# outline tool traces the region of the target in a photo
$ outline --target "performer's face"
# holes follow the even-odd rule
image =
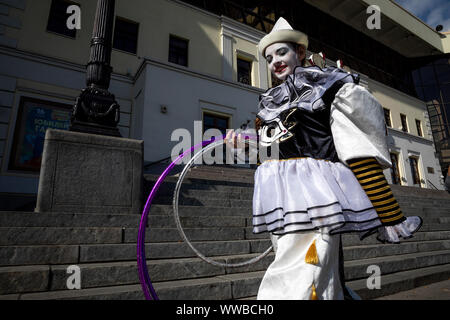
[[[274,43],[266,48],[265,53],[269,68],[272,74],[276,77],[281,80],[285,80],[287,76],[293,73],[295,67],[299,65],[304,58],[306,53],[303,46],[298,46],[296,50],[293,44],[289,43]]]

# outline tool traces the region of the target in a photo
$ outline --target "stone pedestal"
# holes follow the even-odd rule
[[[39,184],[36,212],[101,213],[107,213],[140,214],[142,205],[143,171],[143,141],[59,130],[48,129],[46,133]]]

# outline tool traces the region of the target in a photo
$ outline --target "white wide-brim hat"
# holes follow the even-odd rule
[[[290,42],[303,45],[307,50],[308,46],[308,39],[307,35],[299,31],[293,29],[290,25],[284,18],[280,17],[277,21],[270,33],[263,37],[260,41],[258,45],[258,49],[261,54],[265,57],[265,51],[268,46],[274,43],[286,42]]]

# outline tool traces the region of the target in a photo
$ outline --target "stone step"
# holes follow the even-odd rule
[[[12,245],[0,247],[0,265],[16,265],[34,263],[69,263],[73,261],[84,262],[123,261],[136,259],[136,243],[119,243],[112,244],[82,244],[66,246],[60,245]],[[261,252],[265,251],[271,244],[270,240],[262,239],[257,239],[253,240],[201,241],[192,241],[193,245],[207,256],[212,256],[242,254]],[[146,256],[150,259],[179,258],[184,257],[194,257],[195,254],[186,243],[180,241],[178,242],[146,243]]]
[[[228,181],[243,181],[251,183],[255,182],[254,181],[254,173],[250,172],[224,172],[220,170],[191,170],[186,176],[187,179],[206,179],[219,180],[217,179]]]
[[[226,190],[233,191],[232,188],[238,188],[245,191],[249,191],[253,189],[253,181],[247,181],[247,183],[228,181],[209,179],[185,178],[183,184],[182,191],[187,190],[203,190],[207,191],[212,189],[217,192],[228,191]],[[435,201],[440,201],[447,204],[450,203],[450,196],[447,192],[428,189],[423,189],[411,187],[399,187],[394,185],[390,185],[395,197],[404,200],[411,199]],[[161,186],[159,192],[166,192],[173,193],[173,190],[178,179],[178,177],[167,177]],[[145,176],[147,188],[151,188],[159,176],[147,175]]]
[[[426,211],[439,211],[445,213],[445,215],[449,215],[450,210],[450,206],[437,203],[435,204],[429,204],[418,201],[414,202],[415,201],[411,201],[407,203],[398,202],[403,211],[404,209],[411,210],[418,210],[422,211],[426,208]]]
[[[252,200],[253,194],[253,186],[245,187],[231,187],[226,185],[196,184],[183,184],[179,194],[183,197],[199,199],[231,199]],[[406,195],[399,193],[394,190],[394,195],[401,205],[408,205],[413,204],[417,206],[427,205],[432,207],[436,205],[443,206],[446,208],[450,208],[450,198],[432,198],[414,195]],[[169,184],[167,185],[163,184],[157,194],[156,201],[161,197],[172,199],[173,195],[175,184]]]
[[[439,250],[441,251],[423,252],[404,254],[400,254],[393,256],[386,256],[357,260],[345,261],[344,266],[345,272],[345,280],[351,280],[365,279],[370,275],[367,272],[369,266],[375,265],[379,267],[382,275],[403,271],[411,270],[450,263],[450,250]]]
[[[212,190],[200,190],[181,188],[180,193],[181,197],[200,199],[219,199],[242,200],[246,200],[251,201],[253,197],[253,188],[248,188],[248,190],[234,191],[224,192],[220,192]],[[165,194],[164,196],[171,199],[173,198],[173,192]]]
[[[132,242],[136,243],[138,234],[138,228],[100,228],[96,227],[88,228],[32,227],[9,227],[7,228],[0,228],[0,246],[17,245],[49,245],[78,244],[127,243]],[[188,239],[195,241],[208,241],[245,240],[245,227],[228,227],[186,228],[182,227]],[[146,241],[151,242],[168,242],[183,241],[177,228],[153,228],[151,227],[146,230]]]
[[[444,231],[424,231],[423,232],[421,228],[420,231],[415,233],[412,238],[404,240],[404,238],[401,243],[427,241],[446,240],[450,239],[450,230]],[[348,247],[364,245],[377,245],[382,244],[377,240],[375,235],[370,236],[366,238],[361,241],[357,234],[343,234],[342,237],[343,246]]]
[[[206,278],[159,282],[152,282],[159,299],[164,300],[220,300],[241,299],[256,296],[264,271],[244,273],[219,275]],[[424,267],[419,269],[400,271],[389,274],[382,274],[381,281],[381,288],[377,290],[368,290],[367,285],[367,276],[363,279],[350,281],[346,284],[364,299],[368,299],[386,295],[443,280],[448,279],[450,272],[450,263],[441,265]],[[0,296],[0,299],[31,299],[35,300],[58,299],[102,299],[126,300],[130,299],[137,300],[144,299],[141,287],[138,283],[134,285],[126,285],[75,290],[65,290]]]
[[[424,189],[411,191],[410,189],[404,190],[400,190],[393,188],[392,189],[392,185],[391,185],[391,189],[396,196],[397,197],[403,199],[411,198],[416,199],[421,199],[433,201],[442,201],[447,203],[450,201],[450,197],[448,193],[449,192],[439,191],[438,193],[434,194],[429,194],[428,191],[430,190],[426,190]]]
[[[413,241],[396,244],[384,244],[364,245],[352,246],[343,248],[344,258],[345,261],[359,260],[386,256],[390,256],[414,253],[423,252],[430,252],[435,251],[450,250],[450,239],[445,240],[412,242]]]
[[[222,208],[235,208],[238,210],[246,210],[252,213],[252,208],[253,204],[250,196],[248,200],[239,199],[215,198],[208,198],[202,195],[198,196],[193,195],[192,197],[181,197],[179,200],[179,211],[181,216],[182,208],[193,209],[188,207],[204,207],[213,210],[219,210]],[[446,206],[438,203],[433,205],[428,203],[420,202],[413,202],[409,201],[407,202],[399,202],[400,207],[406,216],[416,215],[437,217],[438,216],[450,216],[450,205]],[[173,198],[171,194],[170,196],[159,197],[154,200],[152,207],[153,213],[160,214],[162,207],[160,206],[165,206],[164,215],[172,211],[165,208],[172,207]]]
[[[438,199],[428,198],[409,196],[399,196],[394,193],[394,195],[397,200],[400,204],[408,204],[411,206],[417,206],[422,207],[420,206],[436,207],[436,206],[448,208],[450,207],[450,200],[446,199]]]
[[[252,197],[249,197],[246,201],[245,199],[217,198],[209,198],[204,195],[198,195],[192,194],[192,196],[187,197],[183,196],[179,198],[179,206],[194,206],[217,207],[235,207],[252,209],[253,204]],[[407,202],[399,202],[399,205],[406,215],[414,215],[426,213],[445,215],[450,216],[450,204],[446,206],[437,203],[435,206],[421,202],[413,202],[409,201]],[[173,197],[172,195],[168,196],[155,197],[154,202],[155,205],[172,205]]]
[[[359,294],[362,299],[373,299],[412,289],[433,283],[450,279],[450,264],[444,264],[442,265],[434,266],[394,273],[382,276],[381,279],[380,289],[369,289],[367,286],[367,279],[364,279],[347,282],[346,285]]]
[[[147,261],[148,270],[152,281],[156,282],[208,277],[229,274],[245,273],[259,271],[265,271],[274,258],[275,254],[271,253],[259,262],[250,266],[238,268],[228,268],[213,266],[197,258],[164,259]],[[50,290],[64,290],[66,286],[68,265],[60,265],[56,266],[0,267],[0,278],[2,285],[0,289],[0,294],[7,294]],[[390,252],[386,251],[387,246],[369,246],[348,248],[344,248],[344,257],[346,261],[346,275],[350,275],[347,279],[367,277],[367,273],[360,273],[367,269],[367,263],[365,259],[382,256],[386,256],[383,261],[388,261],[401,254],[406,260],[414,253],[426,250],[425,256],[429,256],[433,250],[449,254],[450,250],[445,251],[441,248],[450,249],[450,240],[443,246],[439,246],[440,242],[410,243],[389,246]],[[125,261],[121,262],[77,264],[81,270],[83,289],[89,288],[116,285],[134,284],[139,282],[137,270],[136,261]],[[254,253],[249,255],[225,256],[216,257],[215,260],[221,262],[234,263],[246,261],[256,256]],[[387,268],[396,269],[390,264],[379,266],[383,272]],[[347,260],[358,259],[352,266]],[[39,282],[32,281],[29,279],[39,279]],[[49,281],[48,285],[41,284]]]
[[[130,242],[135,242],[137,238],[137,228],[103,227],[31,227],[0,227],[0,246],[14,245],[71,244],[100,244]],[[217,240],[237,240],[267,238],[267,235],[253,235],[251,227],[246,227],[245,223],[251,223],[250,220],[238,219],[229,220],[225,217],[221,217],[217,220],[204,217],[190,217],[190,219],[181,218],[181,223],[189,239],[196,241]],[[178,232],[174,227],[176,223],[166,216],[164,222],[160,218],[153,217],[150,221],[150,228],[146,231],[147,241],[154,242],[181,241]],[[439,217],[439,213],[434,212],[421,215],[424,219],[424,224],[419,231],[450,231],[449,217]],[[195,214],[206,214],[208,208],[202,207],[197,208],[183,207],[184,213],[195,212]],[[246,210],[235,209],[237,214],[244,214]],[[167,206],[161,210],[171,210],[171,206]],[[168,223],[161,228],[162,222]],[[223,212],[223,207],[218,210]]]
[[[145,298],[140,284],[134,284],[136,285],[113,286],[88,289],[55,291],[33,293],[19,294],[0,296],[0,300],[4,299],[15,300],[144,300]]]
[[[35,264],[39,265],[46,264],[54,264],[77,263],[79,262],[80,249],[79,245],[42,245],[20,246],[12,246],[0,247],[0,266],[10,266],[31,265]]]
[[[245,240],[245,227],[230,227],[216,228],[212,227],[204,228],[183,228],[183,230],[190,241],[216,241],[239,240]],[[151,228],[151,227],[146,230],[146,242],[168,242],[183,241],[183,240],[177,228]],[[137,228],[128,228],[124,230],[124,242],[137,242],[138,230]]]
[[[252,218],[252,210],[251,206],[247,207],[241,207],[237,206],[235,207],[205,206],[183,205],[179,205],[179,216],[205,216],[203,215],[212,216],[238,216]],[[401,209],[406,216],[419,215],[423,217],[436,218],[450,216],[450,214],[445,210],[429,208],[425,210],[406,207]],[[166,204],[156,204],[151,207],[150,214],[163,215],[172,215],[173,211],[172,205]],[[211,204],[215,203],[211,200]]]
[[[420,231],[424,232],[427,231],[446,231],[450,230],[450,224],[446,223],[440,223],[434,224],[436,223],[427,224],[425,223],[421,226]]]
[[[34,292],[45,291],[48,289],[50,276],[50,266],[34,266],[6,267],[0,267],[0,295],[28,292]]]
[[[217,199],[211,198],[189,197],[180,197],[178,204],[184,206],[198,206],[221,207],[236,207],[247,208],[252,209],[252,200],[230,199]],[[166,197],[161,197],[155,198],[155,204],[170,205],[172,204],[173,198],[171,195]]]
[[[253,168],[248,168],[236,166],[226,165],[197,165],[199,166],[194,166],[191,168],[191,172],[217,172],[233,174],[239,173],[240,174],[253,174],[257,170]]]
[[[450,230],[450,224],[446,222],[448,221],[446,217],[434,218],[428,218],[421,215],[424,219],[424,223],[423,224],[419,230],[422,231],[446,231]],[[252,231],[251,232],[251,227],[248,227],[247,231],[247,238],[251,238],[250,234]],[[251,219],[247,219],[247,225],[251,225]],[[258,234],[256,237],[259,238]],[[440,222],[438,221],[442,221],[442,223]]]
[[[212,227],[207,225],[203,225],[199,227],[195,226],[186,227],[182,221],[181,223],[184,231],[189,239],[193,241],[213,240],[259,239],[269,239],[269,233],[253,234],[253,227]],[[158,242],[181,241],[182,239],[177,228],[158,228],[151,225],[146,231],[146,240],[149,242]],[[435,230],[448,230],[450,233],[450,223],[445,223],[447,218],[430,218],[425,220],[422,228],[426,229],[430,231]],[[124,242],[136,242],[138,232],[138,228],[124,228]],[[375,237],[368,237],[362,241],[365,243],[368,242],[380,243]],[[360,242],[359,237],[357,242]],[[349,234],[345,234],[344,237],[348,235]]]
[[[141,217],[140,215],[116,215],[86,214],[49,213],[10,212],[1,212],[0,217],[1,227],[44,227],[102,227],[107,228],[111,227],[132,228],[139,226]],[[183,227],[246,227],[246,218],[233,216],[224,216],[211,218],[204,216],[200,217],[179,217]],[[168,227],[176,227],[174,217],[166,214],[158,215],[152,212],[148,217],[148,224],[153,227],[159,228]]]
[[[135,227],[139,225],[140,219],[140,215],[126,214],[114,214],[78,213],[50,213],[10,211],[8,212],[0,212],[0,226],[3,227],[106,227]]]
[[[246,179],[243,181],[229,181],[217,178],[215,179],[204,179],[192,177],[186,177],[183,181],[183,188],[187,189],[204,190],[224,191],[231,190],[237,188],[237,190],[247,190],[253,189],[253,180],[249,181]],[[166,177],[164,181],[161,185],[159,189],[162,192],[171,190],[172,193],[179,178],[177,177]],[[144,175],[144,189],[150,191],[157,180],[160,177],[156,175]]]
[[[226,181],[228,175],[219,171],[206,170],[202,173],[211,174],[211,173],[215,175],[211,178],[203,179],[199,176],[196,177],[196,168],[189,173],[190,178],[185,178],[184,185],[188,186],[191,185],[198,189],[204,189],[204,185],[216,185],[239,184],[239,182]],[[427,189],[414,187],[409,187],[393,185],[390,185],[395,195],[400,196],[439,199],[450,200],[450,196],[447,192],[440,190]],[[245,175],[246,187],[252,186],[254,180],[248,181],[247,180],[253,177],[253,174],[245,174],[243,173],[237,174],[235,169],[230,168],[228,176],[235,177],[241,177]],[[144,176],[148,186],[153,185],[159,176],[160,175],[145,174]],[[175,184],[178,179],[178,176],[170,176],[165,179],[164,184]],[[197,186],[202,184],[203,186]]]
[[[0,247],[0,266],[24,265],[39,264],[54,264],[77,263],[82,259],[80,256],[80,245],[16,245]],[[373,252],[379,252],[383,254],[385,250],[391,250],[397,246],[401,247],[412,242],[418,243],[422,248],[427,246],[428,241],[442,241],[443,245],[447,245],[450,235],[450,231],[437,231],[425,232],[421,231],[414,234],[414,237],[403,241],[400,245],[382,244],[373,236],[367,238],[362,241],[359,240],[359,236],[355,234],[345,234],[342,236],[344,249],[352,246],[357,251],[359,247],[366,246],[374,246],[388,249],[374,249]],[[131,260],[135,259],[136,243],[136,239],[130,243],[125,243],[126,247],[112,247],[107,244],[103,251],[100,245],[94,247],[86,246],[82,246],[84,251],[83,260],[90,250],[95,250],[87,261],[92,261],[96,250],[101,252],[106,251],[102,256],[106,256],[106,260],[102,260],[99,256],[96,261],[114,261],[114,256],[108,256],[108,254],[114,254],[115,250],[123,253],[115,260]],[[146,233],[147,242],[146,245],[147,252],[153,252],[153,247],[151,247],[151,241],[156,240],[169,240],[182,241],[176,229],[172,229],[164,235],[152,229]],[[259,238],[255,237],[249,240],[265,240],[266,249],[270,245],[267,232],[259,236]],[[184,244],[176,242],[175,244],[183,245],[187,255],[193,257],[193,252]],[[159,252],[164,251],[164,243],[155,243],[156,248],[158,248]],[[168,249],[173,248],[174,242],[166,247]],[[188,234],[192,241],[195,236]],[[210,246],[215,245],[212,241]],[[262,247],[260,251],[266,250]],[[423,242],[423,247],[419,244]],[[125,238],[125,240],[133,240]],[[353,255],[349,253],[350,257]]]
[[[262,252],[266,250],[271,244],[270,240],[245,240],[223,241],[208,241],[192,242],[197,249],[208,257],[227,255],[246,254]],[[79,262],[100,262],[113,261],[136,260],[136,243],[125,243],[123,244],[84,245],[80,245],[80,253]],[[167,242],[165,243],[147,243],[145,247],[146,249],[146,258],[151,259],[186,258],[195,256],[195,254],[187,244],[183,242]]]
[[[440,190],[429,189],[413,187],[405,186],[394,185],[390,185],[392,190],[397,193],[399,194],[410,195],[416,195],[431,198],[445,198],[450,199],[450,195],[446,191]]]
[[[234,207],[209,207],[201,206],[179,206],[178,212],[180,216],[207,216],[211,217],[220,216],[229,216],[248,217],[252,217],[252,212],[250,208]],[[173,209],[172,205],[153,205],[150,210],[150,215],[154,214],[159,215],[173,215]]]
[[[83,228],[51,227],[0,227],[0,246],[18,245],[58,244],[90,244],[121,243],[123,235],[123,228],[105,228],[99,227]]]
[[[265,271],[273,259],[275,254],[271,253],[259,262],[248,267],[229,268],[214,266],[205,262],[198,258],[148,260],[147,265],[152,282],[156,282],[210,277],[221,275],[254,271]],[[50,266],[34,266],[0,267],[0,278],[2,285],[0,289],[0,294],[8,294],[45,291],[65,290],[68,276],[67,269],[70,265],[52,265]],[[81,272],[81,285],[83,289],[115,285],[139,284],[138,271],[136,261],[124,261],[120,262],[77,264]],[[217,257],[213,260],[224,263],[234,263],[246,261],[256,256],[254,253],[249,255],[223,256]],[[34,277],[37,281],[29,281]]]

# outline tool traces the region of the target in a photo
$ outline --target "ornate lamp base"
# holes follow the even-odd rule
[[[82,132],[96,134],[120,137],[122,137],[117,127],[117,125],[120,119],[120,113],[119,106],[115,100],[115,96],[104,89],[93,87],[89,87],[84,89],[83,88],[81,95],[77,98],[75,106],[73,110],[71,122],[70,131]]]
[[[76,120],[71,123],[70,127],[70,131],[87,133],[101,135],[109,136],[122,137],[117,127],[104,126],[102,125],[94,124],[86,122],[76,121]]]

